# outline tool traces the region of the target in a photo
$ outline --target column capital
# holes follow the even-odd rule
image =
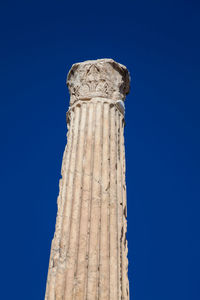
[[[130,77],[127,68],[123,65],[116,62],[112,59],[99,59],[97,60],[90,60],[78,63],[72,65],[67,77],[67,84],[70,94],[70,105],[74,104],[78,100],[88,101],[92,99],[97,97],[104,98],[108,98],[114,100],[125,100],[126,95],[129,93],[130,81]]]

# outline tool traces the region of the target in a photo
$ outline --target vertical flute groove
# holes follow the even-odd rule
[[[117,160],[117,211],[118,217],[117,215],[118,225],[117,223],[118,227],[118,299],[121,299],[121,238],[122,226],[121,205],[122,201],[121,196],[121,169],[120,150],[120,114],[117,110],[116,120],[117,124],[116,129],[116,140]]]
[[[116,152],[115,137],[116,139],[115,132],[115,106],[112,106],[111,111],[111,127],[110,148],[110,166],[112,171],[112,175],[110,179],[110,191],[111,195],[110,200],[110,299],[117,299],[117,231],[116,226],[117,228],[116,215],[117,202],[116,187]]]
[[[54,299],[55,287],[56,276],[55,275],[58,268],[59,251],[59,246],[61,235],[62,214],[63,212],[65,201],[66,191],[66,187],[68,180],[68,172],[71,153],[72,141],[72,127],[71,125],[67,134],[67,144],[65,148],[61,170],[62,179],[59,181],[63,183],[59,185],[60,189],[58,199],[58,212],[56,221],[56,225],[54,237],[52,241],[51,254],[49,266],[48,278],[47,283],[45,300],[49,299],[50,296],[53,300]],[[55,274],[52,274],[52,266],[54,266],[55,264],[55,270],[56,268]],[[72,114],[71,120],[71,124],[73,124],[74,119]],[[49,290],[50,285],[51,287],[51,292]],[[54,282],[52,282],[52,281],[52,276],[54,280]],[[51,297],[50,292],[52,295]]]
[[[66,269],[65,282],[65,292],[64,296],[66,300],[69,298],[69,294],[72,298],[73,292],[74,284],[75,262],[74,257],[76,253],[77,243],[77,231],[79,219],[80,199],[81,186],[82,174],[82,159],[83,155],[84,137],[85,119],[86,121],[85,110],[85,105],[75,108],[80,110],[80,118],[78,130],[78,136],[76,152],[76,157],[74,173],[75,173],[73,187],[73,202],[71,214],[70,235],[68,250],[67,254],[68,260],[68,264]]]
[[[88,232],[89,215],[90,205],[90,185],[92,169],[92,165],[91,161],[93,142],[93,124],[94,118],[93,109],[93,105],[87,106],[88,112],[88,120],[86,144],[86,148],[85,157],[83,158],[84,162],[82,196],[82,207],[80,221],[79,245],[77,263],[77,287],[74,298],[78,300],[79,299],[84,298],[85,294],[85,287],[87,272],[87,254]]]
[[[90,191],[90,209],[89,214],[88,231],[88,243],[87,256],[88,260],[87,267],[87,272],[86,289],[86,299],[88,300],[88,291],[89,273],[89,259],[90,245],[91,239],[90,241],[91,227],[91,222],[92,214],[91,216],[92,208],[92,207],[93,187],[93,179],[92,174],[93,176],[94,162],[94,158],[95,140],[95,136],[96,118],[96,108],[97,104],[93,104],[94,110],[94,121],[93,128],[92,145],[92,158],[91,156],[92,164],[91,172]]]
[[[108,220],[109,198],[109,188],[110,184],[109,179],[109,125],[109,104],[105,103],[103,107],[104,107],[103,112],[103,123],[102,142],[103,140],[102,147],[102,185],[101,208],[101,215],[100,248],[100,266],[99,289],[99,300],[108,300],[109,294],[109,264],[108,266],[109,258],[109,231]]]
[[[83,148],[84,146],[82,161],[82,172],[81,189],[81,195],[80,199],[81,203],[80,202],[79,220],[78,236],[77,245],[77,250],[76,259],[75,263],[76,263],[75,271],[75,275],[76,283],[75,290],[73,295],[73,299],[75,299],[76,295],[76,291],[79,287],[78,286],[79,281],[78,280],[78,263],[79,249],[81,241],[80,239],[81,225],[82,216],[83,204],[83,196],[84,190],[83,192],[84,177],[85,173],[84,160],[86,153],[87,134],[88,126],[88,117],[87,119],[88,113],[88,108],[87,104],[84,104],[84,105],[86,109],[86,123],[84,133],[85,138]]]
[[[127,213],[126,196],[125,176],[125,158],[124,139],[124,134],[122,134],[122,158],[123,165],[122,166],[123,186],[123,222],[124,230],[122,247],[123,263],[123,271],[122,269],[123,275],[123,283],[122,287],[123,293],[123,298],[124,300],[129,298],[128,280],[127,273],[128,262],[127,259],[127,243],[126,238],[127,224],[126,217]],[[124,120],[122,120],[121,123],[122,131],[124,131]]]
[[[122,269],[121,271],[123,275],[124,273],[124,239],[125,230],[124,221],[124,195],[123,191],[124,187],[123,168],[124,163],[123,160],[124,159],[123,152],[123,135],[122,118],[120,121],[121,139],[122,139],[121,142],[120,147],[121,145],[121,149],[120,153],[122,166],[121,170],[122,186],[122,222],[123,230],[121,238],[121,243],[122,261]],[[125,298],[124,285],[124,276],[122,276],[122,300],[126,299]]]
[[[68,258],[68,251],[70,235],[71,220],[72,216],[73,198],[73,193],[74,181],[76,161],[77,147],[78,135],[78,131],[80,120],[80,110],[79,108],[74,110],[75,118],[75,120],[73,130],[73,141],[72,152],[70,161],[69,178],[68,190],[67,197],[65,203],[63,219],[62,228],[62,235],[60,249],[61,247],[60,269],[58,273],[57,274],[57,281],[56,300],[63,300],[63,299],[65,292],[65,287],[66,277]]]
[[[103,141],[104,123],[104,105],[102,102],[101,106],[102,108],[101,125],[101,160],[100,158],[101,166],[100,184],[100,205],[99,210],[100,214],[99,225],[99,245],[98,262],[98,278],[97,295],[97,299],[101,298],[100,297],[100,283],[101,261],[100,252],[101,254],[101,233],[102,227],[101,229],[102,223],[102,217],[101,210],[102,212],[103,189],[103,182],[102,177],[103,169],[103,145],[104,141]]]
[[[115,109],[115,140],[116,158],[116,220],[117,238],[117,299],[119,299],[119,270],[120,272],[119,263],[120,260],[119,255],[120,251],[119,250],[119,230],[120,226],[119,221],[119,201],[118,196],[119,198],[118,187],[119,182],[118,175],[118,170],[119,166],[118,161],[118,111],[119,110]]]
[[[109,234],[109,299],[111,299],[110,297],[111,291],[111,287],[110,289],[111,283],[111,272],[110,268],[111,254],[111,246],[110,248],[111,242],[111,236],[110,223],[111,225],[110,218],[110,214],[111,208],[110,210],[111,202],[111,170],[111,138],[111,114],[110,105],[109,107],[109,182],[110,186],[109,187],[109,204],[108,208],[109,226],[108,230]]]
[[[121,229],[120,246],[121,261],[120,262],[120,273],[121,291],[121,299],[125,299],[123,297],[123,245],[122,247],[123,241],[124,228],[123,215],[123,205],[124,201],[123,196],[123,152],[122,137],[123,133],[122,126],[122,121],[123,117],[120,115],[119,119],[120,141],[120,168],[121,166],[120,170],[121,188],[121,201],[120,205],[121,219],[121,224],[122,228]]]
[[[89,300],[96,299],[97,295],[98,273],[98,264],[99,242],[99,223],[100,213],[99,209],[100,205],[101,183],[100,184],[101,174],[101,119],[102,107],[100,103],[97,103],[96,110],[95,138],[94,141],[94,161],[93,170],[92,193],[92,199],[91,214],[90,237],[89,257],[88,274],[88,284],[87,299]]]

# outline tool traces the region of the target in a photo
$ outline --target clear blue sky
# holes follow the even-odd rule
[[[1,114],[0,123],[1,137],[1,219],[1,274],[2,278],[1,299],[40,300],[44,298],[51,240],[53,236],[57,207],[56,202],[62,157],[66,140],[66,126],[65,115],[68,107],[69,97],[65,82],[67,73],[73,63],[89,59],[104,58],[112,58],[128,67],[131,75],[131,91],[126,102],[126,127],[125,131],[126,145],[128,204],[129,271],[131,300],[200,300],[200,243],[199,239],[200,217],[200,190],[199,186],[200,172],[200,33],[200,1],[188,0],[151,1],[147,0],[101,1],[37,1],[2,1],[0,22],[1,38],[1,46],[0,50],[1,64],[0,78]]]

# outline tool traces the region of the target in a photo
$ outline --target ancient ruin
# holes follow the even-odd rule
[[[62,176],[59,186],[58,207],[55,232],[52,243],[46,291],[45,300],[112,300],[129,299],[129,284],[127,274],[128,263],[127,256],[127,244],[126,235],[127,223],[126,218],[127,214],[126,197],[125,171],[124,132],[124,100],[129,91],[129,74],[126,67],[110,59],[98,59],[74,64],[68,74],[67,83],[70,94],[70,105],[67,115],[68,132],[67,137],[67,144],[64,152],[61,172]]]

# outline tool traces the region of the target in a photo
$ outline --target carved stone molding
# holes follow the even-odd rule
[[[97,60],[91,60],[79,63],[74,64],[68,74],[67,80],[67,84],[69,89],[70,95],[70,103],[71,105],[78,100],[82,100],[86,101],[96,97],[107,98],[114,100],[124,100],[126,96],[129,92],[130,78],[129,73],[126,67],[116,62],[112,59],[99,59]]]

